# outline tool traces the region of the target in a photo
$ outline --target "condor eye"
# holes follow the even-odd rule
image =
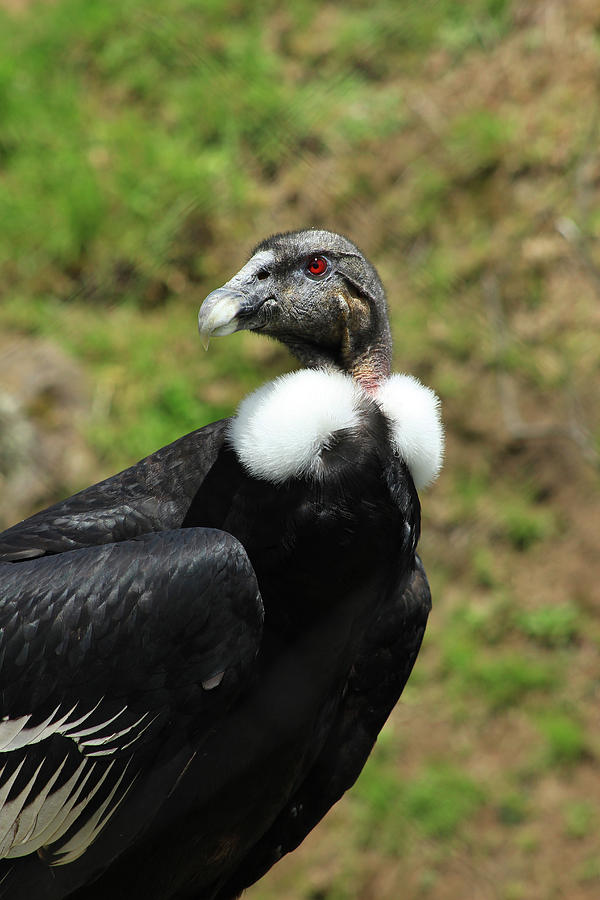
[[[308,261],[305,270],[307,274],[315,278],[323,277],[329,271],[330,265],[327,259],[321,256],[315,256]]]

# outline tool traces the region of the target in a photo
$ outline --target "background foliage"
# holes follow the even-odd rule
[[[334,3],[262,0],[122,0],[119,4],[69,0],[32,4],[24,0],[0,3],[0,516],[5,524],[134,461],[181,434],[229,412],[249,389],[293,364],[280,347],[245,333],[214,341],[205,355],[195,333],[195,314],[202,297],[238,269],[253,245],[269,232],[312,224],[347,232],[374,260],[387,286],[396,345],[396,368],[415,373],[442,395],[448,436],[447,466],[438,485],[424,495],[422,552],[434,589],[435,610],[415,674],[356,787],[299,850],[247,894],[255,900],[394,900],[398,898],[591,898],[600,890],[599,588],[600,160],[600,10],[595,0],[417,0]]]

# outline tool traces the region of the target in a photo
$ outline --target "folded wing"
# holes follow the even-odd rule
[[[76,860],[91,844],[137,784],[170,754],[174,759],[198,746],[204,731],[234,703],[252,673],[262,628],[263,609],[255,576],[243,547],[231,535],[212,529],[195,528],[141,536],[135,540],[66,552],[58,555],[0,565],[0,857],[12,859],[36,852],[55,866]],[[165,766],[170,774],[155,797],[155,813],[180,772]],[[132,836],[148,823],[148,809],[142,821],[128,823]]]

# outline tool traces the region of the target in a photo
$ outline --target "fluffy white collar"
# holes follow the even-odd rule
[[[336,431],[359,427],[362,408],[367,396],[351,376],[335,370],[321,369],[303,369],[280,377],[262,386],[243,400],[229,427],[229,441],[245,468],[256,477],[279,483],[293,477],[319,478],[323,470],[321,452],[329,446]],[[393,442],[397,452],[408,465],[417,488],[425,487],[437,477],[442,465],[444,439],[440,413],[440,401],[434,392],[410,375],[394,374],[382,384],[373,398],[379,405],[390,423]]]

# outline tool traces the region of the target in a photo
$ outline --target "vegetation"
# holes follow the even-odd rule
[[[600,10],[594,1],[498,0],[321,3],[295,0],[283,6],[271,0],[123,0],[119,2],[0,0],[0,514],[5,524],[136,459],[203,423],[229,413],[243,393],[293,364],[280,347],[245,333],[213,341],[206,355],[194,330],[200,300],[238,268],[254,243],[272,231],[314,224],[348,232],[374,261],[388,289],[398,368],[417,374],[441,394],[448,437],[447,464],[439,483],[423,496],[423,553],[436,603],[416,672],[357,785],[299,850],[247,894],[254,900],[382,900],[467,897],[592,899],[600,889],[598,679],[600,639],[598,521],[599,480],[600,180]],[[64,366],[67,378],[36,362],[49,346]]]

